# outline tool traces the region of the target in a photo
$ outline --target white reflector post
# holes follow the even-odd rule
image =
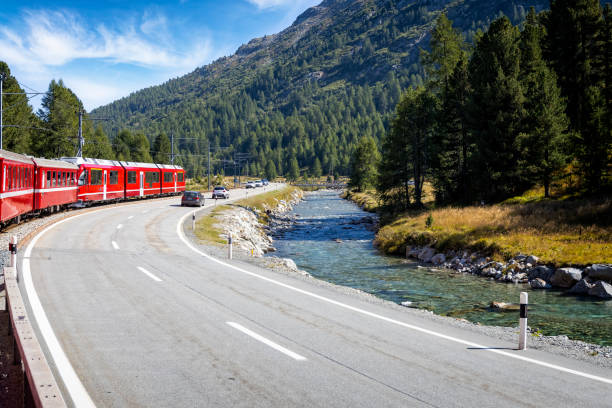
[[[232,239],[232,235],[231,232],[228,236],[228,259],[230,259],[231,260],[233,255],[232,250],[232,244],[233,246]]]
[[[520,330],[519,335],[519,350],[525,350],[527,347],[527,318],[528,296],[528,292],[520,292],[520,322],[519,326]]]

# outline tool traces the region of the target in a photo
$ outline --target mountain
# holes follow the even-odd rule
[[[122,129],[143,131],[151,141],[160,133],[173,134],[179,154],[176,161],[186,167],[190,176],[198,176],[204,173],[209,142],[212,150],[214,172],[231,173],[233,167],[223,167],[240,153],[246,158],[243,173],[271,176],[288,173],[292,159],[296,157],[303,174],[330,173],[347,174],[351,150],[362,135],[370,135],[379,141],[386,131],[403,88],[423,83],[424,72],[419,63],[420,48],[427,49],[430,31],[440,13],[445,12],[470,42],[496,18],[504,14],[516,24],[522,21],[531,5],[538,11],[548,6],[548,1],[520,0],[326,0],[302,13],[291,26],[277,34],[254,39],[243,45],[231,56],[222,58],[189,74],[137,92],[93,111],[94,115],[113,118],[103,126],[112,139]]]

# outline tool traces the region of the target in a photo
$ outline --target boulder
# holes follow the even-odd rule
[[[297,266],[293,260],[289,258],[283,258],[282,260],[284,264],[288,269],[296,271],[298,270]]]
[[[438,254],[437,254],[432,257],[430,262],[434,264],[434,265],[438,265],[443,264],[446,260],[446,258],[444,254],[440,253]]]
[[[418,259],[426,263],[430,262],[432,258],[435,254],[435,250],[434,249],[429,247],[425,247],[420,251],[418,255]]]
[[[530,280],[536,279],[537,278],[541,279],[545,281],[550,281],[551,278],[554,273],[554,269],[544,265],[540,265],[532,269],[528,272],[528,276]]]
[[[491,309],[500,310],[519,310],[519,305],[515,304],[500,302],[498,302],[492,301],[489,306]]]
[[[588,292],[589,295],[598,297],[604,299],[612,299],[612,285],[609,284],[603,281],[597,281],[593,286]]]
[[[530,264],[535,265],[538,263],[539,259],[538,257],[534,255],[529,255],[531,256],[526,257],[524,261],[525,263],[529,263]]]
[[[576,295],[587,295],[590,289],[593,288],[594,284],[589,283],[586,279],[582,279],[577,283],[568,291],[565,293]]]
[[[421,252],[421,248],[417,247],[413,247],[408,250],[408,247],[407,250],[407,257],[417,258],[420,252]]]
[[[550,280],[551,284],[555,287],[566,288],[570,288],[582,279],[582,270],[575,268],[567,267],[565,268],[560,268],[556,270]]]
[[[612,265],[608,264],[594,264],[586,268],[585,272],[588,277],[593,280],[602,280],[607,282],[612,283]]]
[[[534,289],[547,289],[551,287],[551,285],[549,284],[544,280],[540,278],[535,278],[529,282],[531,287]]]

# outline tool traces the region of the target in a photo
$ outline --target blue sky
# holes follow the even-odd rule
[[[275,33],[290,25],[298,15],[322,0],[177,0],[162,2],[148,2],[139,0],[83,1],[69,0],[25,1],[3,0],[0,9],[0,59],[8,63],[12,73],[23,85],[38,91],[46,91],[51,79],[61,79],[79,96],[88,111],[138,90],[185,74],[220,57],[232,54],[239,46],[252,38]],[[38,110],[40,97],[32,99],[32,105]]]

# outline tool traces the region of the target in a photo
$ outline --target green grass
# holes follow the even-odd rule
[[[217,217],[219,214],[231,208],[229,205],[222,205],[214,208],[203,217],[196,222],[195,234],[201,241],[218,245],[223,245],[227,243],[226,240],[220,237],[223,232],[223,230],[217,225],[219,221]]]

